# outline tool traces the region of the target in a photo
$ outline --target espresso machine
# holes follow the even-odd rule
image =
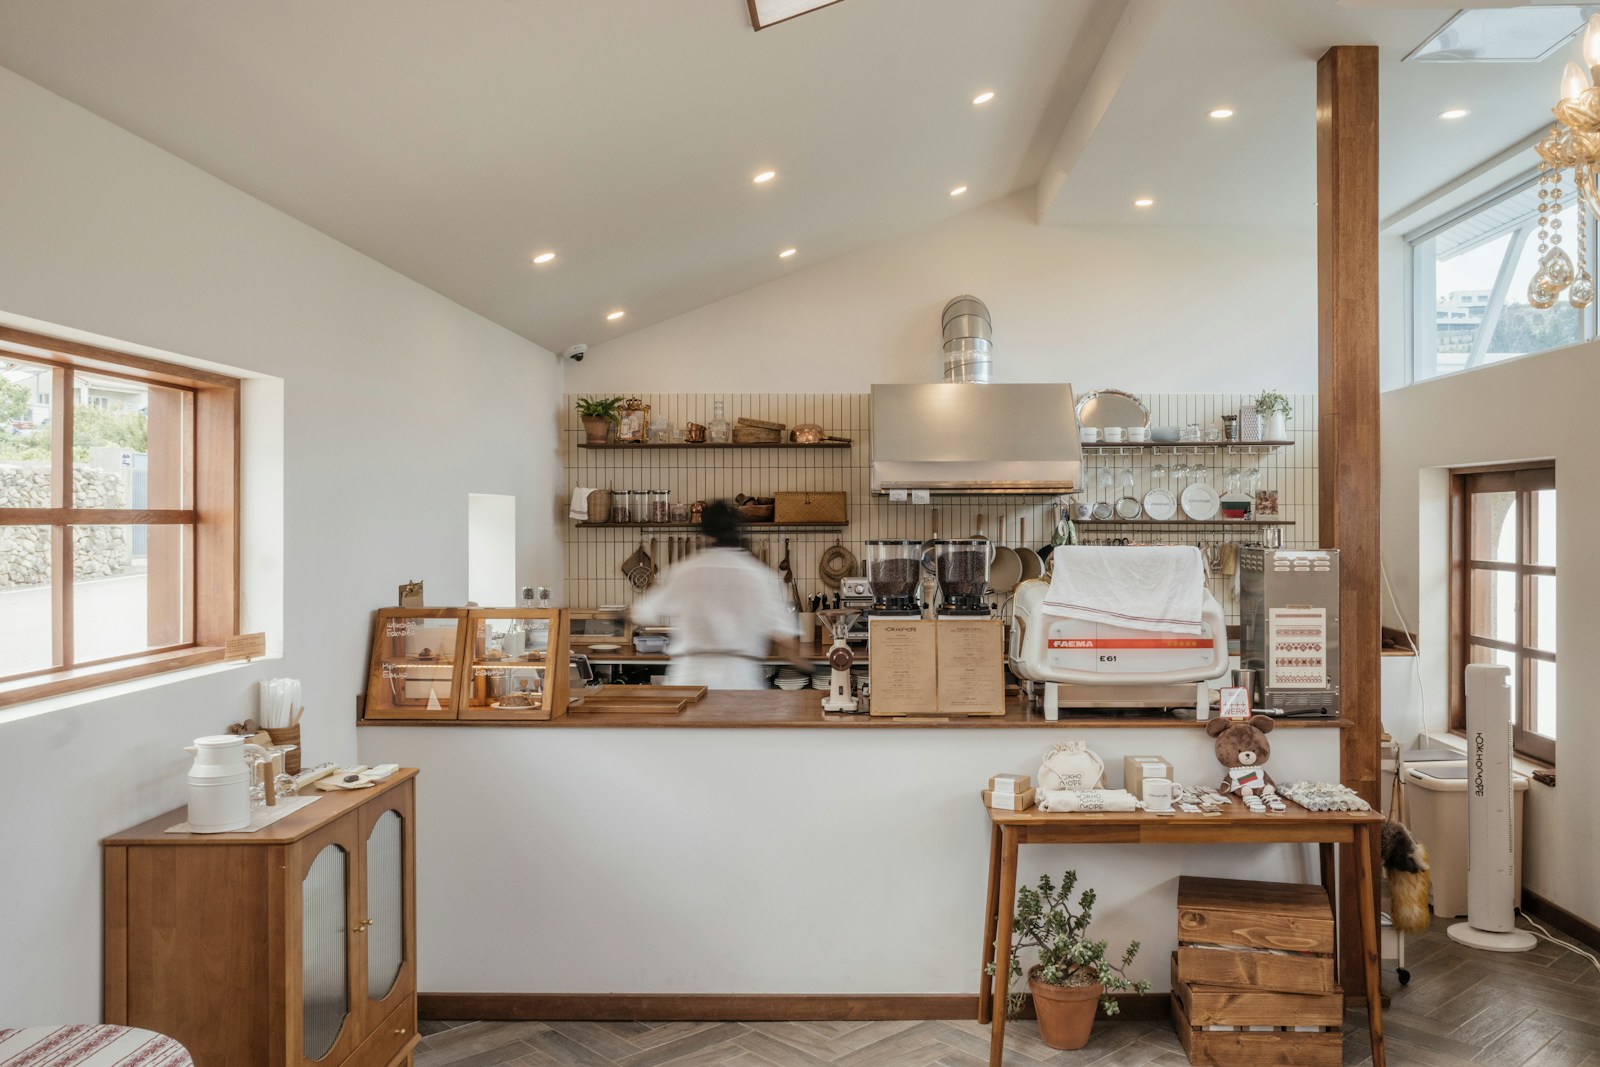
[[[934,615],[940,619],[988,618],[993,614],[987,594],[993,553],[993,543],[983,538],[935,540],[927,550],[939,588],[939,596]]]

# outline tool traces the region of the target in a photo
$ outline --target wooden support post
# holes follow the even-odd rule
[[[1318,60],[1316,113],[1318,197],[1319,504],[1320,544],[1340,551],[1341,709],[1354,724],[1341,732],[1341,779],[1371,804],[1378,806],[1381,721],[1380,692],[1379,459],[1378,206],[1378,49],[1372,46],[1335,46]],[[1356,863],[1341,863],[1341,973],[1349,993],[1365,968],[1357,918]]]

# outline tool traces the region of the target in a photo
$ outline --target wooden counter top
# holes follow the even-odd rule
[[[364,727],[490,727],[556,729],[609,728],[722,728],[971,729],[1108,727],[1113,728],[1202,728],[1206,725],[1192,716],[1137,712],[1119,714],[1062,712],[1062,719],[1051,723],[1039,713],[1013,702],[1004,717],[874,717],[863,714],[822,713],[820,690],[712,690],[705,699],[676,715],[652,714],[585,714],[577,708],[564,717],[546,721],[493,722],[452,720],[438,721],[362,720],[357,724]],[[1283,719],[1274,724],[1279,728],[1323,728],[1347,725],[1346,719]]]

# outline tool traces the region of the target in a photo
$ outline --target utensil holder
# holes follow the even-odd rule
[[[265,729],[274,744],[295,745],[294,750],[284,753],[284,764],[285,772],[291,775],[298,775],[301,770],[301,728],[297,725],[277,729],[269,728]]]

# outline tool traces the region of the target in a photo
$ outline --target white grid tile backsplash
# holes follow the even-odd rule
[[[854,441],[850,449],[582,449],[583,432],[570,395],[562,449],[567,488],[668,489],[674,503],[803,490],[846,492],[850,524],[841,531],[803,530],[750,534],[757,546],[765,540],[769,561],[776,566],[788,538],[801,596],[826,591],[816,571],[821,554],[837,540],[861,559],[868,539],[970,535],[983,515],[985,535],[1009,544],[1017,543],[1019,519],[1026,519],[1029,544],[1038,547],[1049,540],[1054,520],[1049,498],[1002,496],[935,497],[932,506],[901,504],[870,495],[870,397],[866,394],[658,394],[640,396],[651,408],[652,425],[708,424],[719,399],[730,424],[741,416],[792,425],[809,422]],[[1204,459],[1211,468],[1211,483],[1220,493],[1227,468],[1260,466],[1262,488],[1279,492],[1279,517],[1296,523],[1283,529],[1284,547],[1317,547],[1317,397],[1293,395],[1292,445],[1258,457],[1217,453]],[[652,531],[629,528],[580,527],[567,521],[565,590],[569,607],[628,604],[634,595],[619,565]],[[1221,426],[1220,415],[1236,413],[1245,397],[1234,394],[1156,394],[1143,396],[1153,426]],[[1253,530],[1175,522],[1158,526],[1082,525],[1079,538],[1087,542],[1117,536],[1159,543],[1253,540]],[[1152,487],[1151,466],[1175,464],[1173,456],[1131,450],[1125,455],[1085,453],[1081,500],[1099,500],[1098,470],[1133,468],[1138,497]],[[1231,579],[1216,577],[1211,584],[1231,623],[1238,620]],[[663,565],[667,534],[658,535]]]

